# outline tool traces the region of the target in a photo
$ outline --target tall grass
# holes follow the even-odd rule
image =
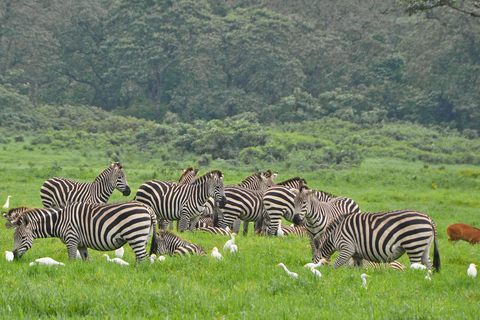
[[[292,168],[279,174],[278,181],[297,176],[306,178],[310,187],[353,198],[364,212],[411,208],[430,214],[437,225],[442,266],[441,273],[432,275],[432,281],[424,281],[425,271],[410,270],[399,272],[388,269],[366,270],[324,267],[319,280],[302,266],[312,259],[307,238],[282,238],[239,235],[236,240],[240,250],[237,256],[225,253],[222,262],[209,257],[167,258],[166,262],[125,267],[107,263],[97,251],[90,250],[91,262],[68,261],[66,247],[57,239],[37,239],[30,250],[18,261],[11,263],[0,261],[0,275],[3,285],[0,302],[0,313],[11,318],[226,318],[269,318],[365,318],[369,319],[416,318],[435,318],[458,319],[477,318],[480,299],[479,279],[469,279],[465,273],[469,263],[479,261],[478,247],[462,242],[455,244],[448,243],[445,229],[450,224],[460,222],[478,226],[480,178],[468,172],[477,172],[480,167],[463,165],[435,165],[391,159],[367,159],[359,166],[344,170],[322,169],[304,172]],[[63,153],[46,149],[41,151],[24,149],[21,144],[9,144],[0,149],[0,201],[12,194],[11,205],[41,206],[39,188],[46,178],[55,175],[91,182],[109,163],[98,151],[69,150]],[[171,169],[163,170],[160,163],[144,163],[133,157],[124,163],[127,179],[133,192],[144,182],[150,179],[176,180],[181,172]],[[221,249],[228,238],[209,234],[186,232],[181,237],[206,247],[207,251],[216,246]],[[251,173],[212,163],[212,167],[224,170],[226,183],[237,183]],[[1,226],[0,231],[0,251],[13,249],[13,231]],[[30,261],[47,256],[66,263],[65,267],[28,266]],[[299,279],[289,278],[281,268],[274,267],[280,262],[285,263],[290,270],[299,273]],[[367,289],[362,288],[360,276],[364,271],[370,275]],[[127,247],[124,260],[134,263],[134,253]],[[115,191],[110,201],[130,200]],[[408,258],[404,256],[399,260],[408,266]],[[212,168],[200,168],[202,174]]]

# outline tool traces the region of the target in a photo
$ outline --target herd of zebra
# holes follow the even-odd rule
[[[433,267],[429,258],[430,246],[434,244],[433,268],[438,272],[440,267],[440,258],[437,245],[437,234],[435,224],[427,214],[418,211],[404,210],[388,212],[362,213],[356,202],[346,197],[337,197],[326,192],[310,189],[304,179],[297,177],[275,184],[276,173],[270,171],[258,172],[246,178],[239,185],[224,185],[222,171],[214,170],[197,177],[198,169],[188,168],[183,171],[178,182],[151,180],[140,186],[132,201],[107,203],[115,188],[128,197],[131,191],[120,163],[112,163],[90,183],[83,183],[63,178],[53,178],[45,181],[40,191],[43,208],[14,208],[4,214],[7,228],[15,229],[13,255],[19,259],[32,245],[35,238],[58,237],[67,247],[69,259],[76,259],[78,250],[82,259],[89,259],[88,248],[101,251],[115,250],[128,243],[135,254],[137,262],[147,258],[146,244],[152,238],[150,254],[206,254],[201,246],[187,242],[167,229],[173,229],[173,221],[177,221],[177,231],[195,230],[223,234],[238,233],[243,220],[244,231],[247,235],[249,222],[254,222],[256,234],[275,236],[292,235],[308,235],[314,264],[324,259],[329,262],[334,251],[340,252],[333,267],[344,265],[354,266],[388,264],[397,269],[403,269],[402,265],[394,260],[406,253],[411,263]],[[282,219],[292,222],[292,226],[282,225]]]

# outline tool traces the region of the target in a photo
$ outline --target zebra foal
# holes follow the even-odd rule
[[[15,221],[11,223],[16,226],[14,236],[14,248],[13,252],[16,259],[20,258],[33,244],[34,239],[41,238],[57,237],[67,246],[69,259],[76,259],[77,249],[80,253],[83,260],[89,260],[88,248],[100,251],[109,251],[117,249],[128,243],[134,252],[137,262],[147,258],[146,246],[149,236],[153,232],[152,248],[156,246],[156,219],[153,210],[145,205],[134,201],[105,204],[85,203],[75,203],[61,208],[39,209],[32,209],[25,212]]]
[[[46,180],[40,190],[41,198],[44,208],[51,208],[64,206],[76,202],[106,203],[115,189],[119,190],[125,196],[130,196],[131,190],[127,182],[125,173],[122,170],[121,163],[117,162],[112,164],[96,177],[93,183],[87,183],[79,182],[69,179],[57,177]]]
[[[313,257],[313,262],[318,263],[323,257],[329,262],[331,255],[336,251],[340,252],[334,264],[335,268],[347,264],[351,257],[355,260],[356,265],[363,266],[363,259],[379,263],[391,262],[406,253],[411,263],[422,263],[431,269],[432,265],[429,256],[430,247],[433,241],[434,247],[434,255],[433,266],[437,273],[440,269],[440,257],[437,244],[437,234],[435,224],[427,214],[418,211],[405,210],[371,213],[357,213],[339,216],[329,223]]]
[[[160,255],[168,254],[169,256],[176,255],[184,256],[187,255],[206,255],[206,252],[204,248],[197,244],[189,242],[170,232],[166,230],[158,230],[157,233],[157,237],[156,248],[152,247],[153,253]]]

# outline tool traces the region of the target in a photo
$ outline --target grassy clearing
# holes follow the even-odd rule
[[[15,318],[181,318],[337,318],[389,319],[394,318],[477,318],[479,300],[478,279],[469,279],[466,275],[467,264],[479,261],[479,247],[463,242],[453,245],[448,242],[445,230],[450,223],[463,222],[479,227],[478,214],[480,207],[477,196],[480,188],[479,167],[462,165],[428,165],[391,159],[367,159],[360,166],[340,171],[327,169],[304,172],[291,168],[287,171],[280,170],[278,181],[297,176],[305,177],[311,187],[356,199],[363,211],[378,211],[409,208],[429,213],[437,224],[442,264],[442,273],[432,275],[432,282],[424,281],[425,272],[412,270],[401,273],[386,269],[367,271],[370,275],[368,291],[362,287],[360,277],[364,270],[322,268],[322,279],[316,279],[302,266],[311,260],[307,238],[271,238],[239,235],[236,241],[241,251],[235,257],[225,253],[224,261],[215,261],[209,257],[169,258],[162,263],[123,267],[108,263],[100,258],[101,252],[91,251],[91,263],[68,262],[65,246],[57,239],[38,239],[21,260],[12,263],[0,262],[0,274],[3,284],[0,302],[0,313]],[[12,205],[40,206],[39,189],[44,180],[53,174],[90,182],[109,162],[95,151],[83,152],[74,150],[65,155],[48,150],[30,151],[19,145],[9,144],[0,149],[0,202],[12,193]],[[180,171],[162,169],[159,163],[151,162],[144,164],[132,157],[132,161],[124,161],[127,178],[133,192],[144,182],[152,178],[177,180]],[[221,248],[228,238],[200,233],[186,233],[181,236],[210,250],[214,246]],[[29,262],[45,255],[66,263],[66,267],[29,267]],[[0,227],[0,251],[11,250],[13,246],[13,231]],[[227,183],[237,183],[250,173],[217,166],[225,172]],[[299,273],[299,279],[291,279],[275,264],[284,262],[290,270]],[[127,247],[124,260],[134,263],[134,253]],[[116,190],[110,201],[126,200]],[[408,266],[408,260],[405,255],[399,260]]]

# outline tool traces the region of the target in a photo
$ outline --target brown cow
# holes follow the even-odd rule
[[[447,233],[450,237],[448,240],[452,242],[457,242],[455,241],[461,240],[468,241],[472,245],[476,244],[476,243],[480,242],[480,230],[472,226],[465,224],[461,223],[457,223],[451,225],[447,227]]]

